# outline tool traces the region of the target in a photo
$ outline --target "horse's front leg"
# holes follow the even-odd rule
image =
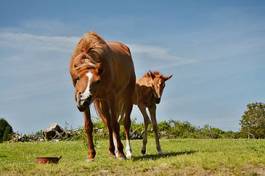
[[[94,159],[94,158],[96,154],[96,152],[94,148],[93,139],[93,134],[92,136],[93,128],[93,124],[91,119],[90,110],[88,107],[84,112],[84,129],[86,133],[87,137],[88,149],[88,159],[89,161]]]
[[[156,116],[156,105],[154,104],[150,107],[148,107],[150,114],[153,127],[154,135],[155,133],[156,146],[158,154],[163,154],[163,153],[160,146],[158,131]]]

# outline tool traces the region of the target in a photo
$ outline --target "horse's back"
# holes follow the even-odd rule
[[[134,66],[129,48],[125,45],[119,42],[108,42],[108,46],[110,47],[111,52],[110,61],[115,83],[115,84],[117,87],[115,88],[119,90],[126,89],[129,87],[134,87],[136,78],[135,77],[135,73]]]

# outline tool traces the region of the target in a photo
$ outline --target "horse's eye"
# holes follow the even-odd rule
[[[101,68],[99,70],[98,68],[98,73],[100,76],[103,72],[103,69]]]

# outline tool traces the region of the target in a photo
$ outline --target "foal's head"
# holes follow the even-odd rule
[[[79,62],[74,68],[76,76],[75,85],[75,98],[77,105],[77,106],[80,111],[84,111],[86,107],[87,107],[92,103],[93,99],[97,96],[98,90],[101,85],[101,81],[103,69],[101,63],[92,63],[91,60],[87,54],[80,54],[80,55],[76,57],[80,57],[83,59],[79,59],[83,62]]]
[[[153,91],[152,90],[153,94],[153,95],[155,99],[155,101],[157,104],[160,103],[160,102],[163,92],[165,86],[165,82],[171,78],[172,76],[173,75],[167,76],[162,75],[160,72],[154,71],[156,72],[149,71],[147,74],[151,80],[152,87]]]

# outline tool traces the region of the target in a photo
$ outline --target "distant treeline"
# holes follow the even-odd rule
[[[248,138],[265,139],[265,103],[259,102],[253,103],[248,103],[246,110],[243,114],[240,121],[241,128],[240,131],[224,131],[221,129],[207,125],[201,127],[197,127],[186,121],[185,122],[173,120],[162,121],[158,123],[160,138],[195,138],[199,139],[208,138],[214,139],[221,138],[231,138],[235,139],[240,138]],[[14,136],[12,127],[9,124],[5,119],[0,119],[0,142],[10,140]],[[109,134],[108,130],[102,122],[102,121],[97,118],[93,119],[95,138],[108,138]],[[60,140],[72,140],[85,139],[86,137],[83,131],[83,128],[75,129],[68,129],[66,126],[64,129],[67,136]],[[137,123],[136,120],[132,120],[131,131],[130,135],[132,139],[142,139],[144,131],[144,127],[143,123]],[[24,135],[25,137],[33,140],[43,138],[43,131],[39,131],[34,134]],[[152,124],[149,124],[148,131],[148,136],[153,136]],[[121,138],[124,139],[124,129],[122,124],[121,127]]]
[[[207,125],[202,126],[204,127],[197,127],[189,122],[185,121],[184,122],[180,121],[172,120],[162,121],[158,123],[159,134],[161,138],[196,138],[200,139],[209,138],[215,139],[220,138],[231,138],[235,139],[240,138],[248,138],[265,139],[265,103],[259,102],[255,102],[247,104],[246,109],[243,114],[240,121],[241,126],[240,131],[225,131],[221,129]],[[96,137],[104,138],[108,138],[108,132],[107,128],[105,128],[103,123],[97,118],[94,122],[94,133]],[[133,119],[131,129],[131,137],[134,139],[140,139],[143,135],[144,130],[144,126],[142,123],[138,123]],[[148,132],[148,136],[153,136],[152,125],[153,124],[149,124]],[[121,136],[124,140],[124,129],[121,124]]]

